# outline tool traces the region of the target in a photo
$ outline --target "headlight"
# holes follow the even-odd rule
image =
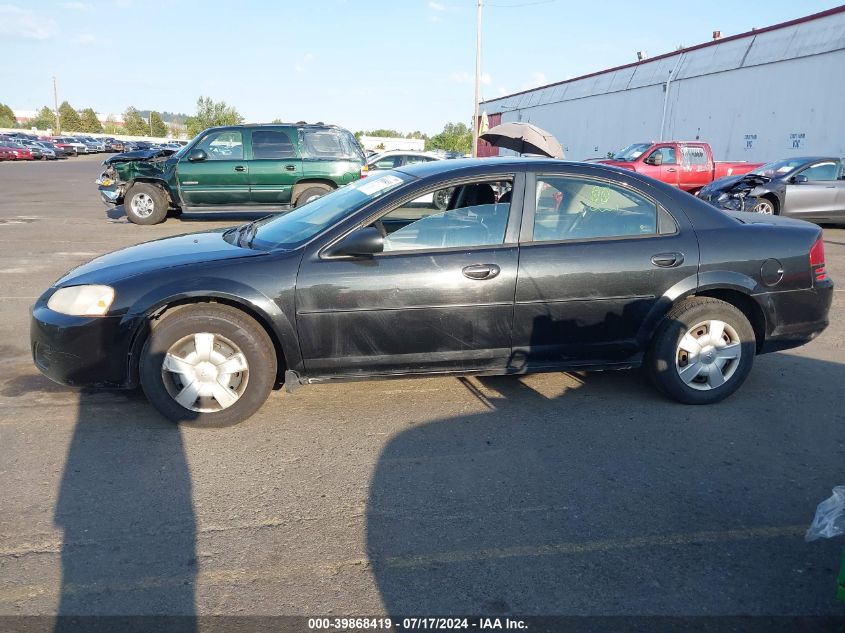
[[[102,285],[81,285],[61,288],[54,293],[48,301],[48,308],[56,312],[76,316],[102,316],[106,314],[114,299],[115,293],[113,288]]]

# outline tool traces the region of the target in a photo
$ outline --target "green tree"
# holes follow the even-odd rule
[[[429,139],[428,135],[419,131],[409,132],[409,133],[405,135],[405,138],[410,139],[420,139],[428,141]]]
[[[201,96],[197,102],[197,112],[195,116],[189,117],[186,122],[187,132],[189,137],[193,137],[208,127],[228,125],[236,125],[243,122],[243,118],[234,107],[228,105],[223,101],[215,102],[209,97]]]
[[[16,127],[17,123],[16,118],[11,108],[7,104],[0,103],[0,127],[5,128],[11,128]]]
[[[153,137],[167,137],[167,127],[163,121],[159,113],[155,111],[151,111],[149,117],[149,126]]]
[[[59,107],[59,113],[61,129],[65,131],[82,132],[82,121],[78,112],[65,100]]]
[[[36,118],[30,122],[30,125],[35,127],[40,130],[44,130],[49,129],[56,130],[55,113],[47,106],[45,106],[40,109]]]
[[[460,152],[465,154],[471,152],[472,142],[472,131],[470,127],[463,123],[447,123],[440,133],[430,138],[426,143],[426,150],[435,149]]]
[[[95,111],[91,108],[86,108],[81,111],[80,114],[82,126],[82,131],[90,133],[101,133],[103,129]]]
[[[124,113],[124,129],[126,134],[136,136],[149,136],[149,127],[147,123],[136,108],[129,106]]]

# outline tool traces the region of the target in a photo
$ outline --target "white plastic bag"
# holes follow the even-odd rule
[[[818,505],[815,517],[805,536],[805,541],[811,541],[821,538],[830,538],[845,534],[845,486],[838,486],[833,489],[833,495]]]

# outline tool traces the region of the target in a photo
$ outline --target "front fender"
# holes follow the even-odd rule
[[[197,277],[192,282],[191,290],[185,290],[183,281],[178,281],[157,287],[137,299],[122,317],[133,330],[130,357],[130,376],[135,380],[137,373],[137,359],[149,331],[150,319],[168,305],[212,301],[216,300],[240,308],[259,322],[267,331],[282,356],[280,364],[280,376],[285,368],[297,371],[302,371],[302,360],[294,324],[276,302],[255,288],[231,279]]]

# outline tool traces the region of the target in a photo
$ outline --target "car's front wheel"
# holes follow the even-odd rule
[[[298,195],[295,202],[295,206],[297,208],[329,193],[331,191],[328,187],[314,186],[316,187],[311,187],[304,190]]]
[[[753,212],[759,213],[767,215],[776,215],[777,211],[776,207],[773,201],[769,199],[765,198],[759,198],[754,204],[752,208]]]
[[[708,404],[720,401],[735,392],[745,380],[751,370],[756,350],[755,333],[748,319],[738,308],[726,302],[711,297],[693,297],[683,301],[670,311],[654,337],[646,359],[646,366],[653,381],[663,393],[680,402],[688,404]]]
[[[166,219],[168,208],[167,196],[161,188],[153,183],[139,182],[131,185],[124,198],[124,205],[126,216],[131,222],[141,225],[151,225],[160,223]]]
[[[148,399],[159,412],[172,421],[200,427],[223,427],[241,422],[256,412],[266,400],[276,380],[277,363],[274,346],[267,333],[256,321],[238,309],[218,304],[196,304],[174,309],[153,326],[141,354],[140,367],[141,385]]]

